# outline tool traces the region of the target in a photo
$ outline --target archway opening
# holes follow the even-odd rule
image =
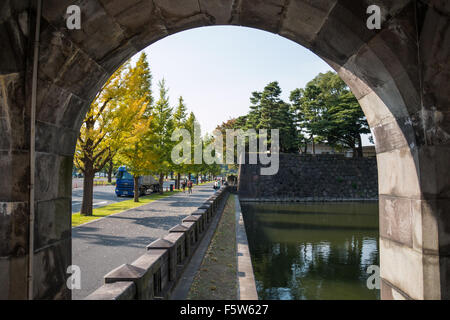
[[[151,112],[159,115],[160,110],[154,109],[163,103],[172,109],[172,117],[179,112],[180,103],[184,106],[185,122],[192,111],[202,130],[201,137],[219,127],[231,129],[269,129],[277,123],[263,126],[260,119],[237,126],[225,124],[252,116],[252,109],[273,99],[277,104],[268,108],[280,108],[282,114],[268,116],[272,118],[286,116],[285,122],[277,125],[298,128],[293,132],[287,132],[293,139],[288,143],[281,139],[282,152],[317,156],[326,154],[327,162],[344,161],[347,157],[357,156],[356,145],[363,146],[353,137],[345,146],[342,141],[353,133],[341,134],[339,141],[327,142],[324,128],[306,132],[320,117],[324,119],[331,106],[324,105],[314,115],[315,107],[309,108],[310,120],[301,119],[301,104],[318,103],[319,98],[307,95],[305,88],[322,88],[323,96],[335,94],[340,100],[333,105],[346,104],[345,95],[350,93],[343,83],[338,83],[338,77],[327,64],[307,50],[290,40],[255,29],[235,27],[207,27],[178,33],[160,40],[134,56],[126,66],[121,66],[100,92],[108,92],[105,98],[97,95],[91,110],[84,120],[81,136],[78,141],[75,165],[82,167],[83,158],[90,158],[83,151],[86,146],[79,146],[87,140],[85,123],[97,117],[99,138],[92,138],[92,145],[97,145],[96,140],[102,138],[108,128],[103,119],[114,116],[121,117],[121,112],[111,100],[115,98],[117,83],[121,83],[124,88],[121,94],[127,96],[126,85],[135,90],[146,88]],[[145,216],[143,207],[139,211],[113,217],[112,222],[102,221],[92,224],[85,223],[104,216],[110,204],[124,201],[131,202],[129,198],[113,196],[120,188],[116,186],[106,186],[94,188],[94,218],[79,216],[83,189],[81,185],[72,192],[77,202],[72,201],[72,226],[72,263],[83,271],[83,281],[82,290],[72,290],[73,298],[84,298],[102,285],[104,275],[125,261],[135,261],[143,252],[143,248],[181,221],[180,210],[184,213],[202,203],[189,203],[192,198],[177,199],[155,209],[147,208],[152,213]],[[309,168],[301,168],[300,175],[284,181],[287,189],[299,191],[289,199],[285,190],[273,190],[272,195],[261,200],[275,200],[281,196],[285,201],[338,200],[374,200],[378,197],[376,162],[362,160],[363,164],[355,160],[345,166],[336,166],[336,170],[346,171],[345,175],[336,175],[329,171],[319,173],[329,182],[324,184],[321,178],[316,181],[303,175],[307,170],[317,168],[319,163],[311,163]],[[180,173],[182,180],[191,173],[197,178],[211,176],[212,169],[199,172],[193,167],[174,167],[163,174],[167,185],[172,181],[176,184],[173,173]],[[267,95],[274,88],[280,91],[263,101],[257,101],[252,105],[252,91]],[[370,146],[367,123],[354,132]],[[149,63],[149,73],[137,87],[134,74],[145,74],[144,61]],[[113,159],[117,169],[127,163],[118,150]],[[133,138],[129,137],[117,138],[122,142],[115,148],[119,150]],[[378,245],[376,244],[371,254],[378,265]],[[352,123],[356,127],[363,119],[360,114]],[[255,200],[252,195],[241,193],[244,200]],[[103,115],[107,107],[120,112]],[[93,154],[98,154],[104,147],[99,143]],[[230,166],[234,174],[238,175],[238,165]],[[353,102],[362,114],[361,108],[352,94]],[[130,106],[139,96],[125,101]],[[159,171],[154,168],[153,174],[158,181]],[[375,224],[374,229],[378,227],[378,215],[374,215]],[[286,164],[283,157],[280,167],[282,172]],[[105,158],[101,157],[95,162],[106,163]],[[95,259],[100,251],[105,259]],[[133,187],[123,191],[132,195]],[[137,224],[151,228],[132,228]],[[284,104],[289,104],[289,110],[281,109]],[[278,174],[286,180],[285,171]],[[131,107],[127,113],[138,112]],[[341,179],[338,185],[329,183]],[[333,246],[352,246],[340,243]],[[341,112],[349,111],[344,105]],[[306,189],[317,191],[307,194]],[[118,127],[112,127],[112,131],[119,131]],[[303,94],[309,101],[302,101]],[[126,83],[128,79],[133,79],[133,83]],[[160,96],[162,88],[166,96]],[[363,186],[365,180],[372,182]],[[368,176],[357,176],[366,172]],[[374,238],[377,243],[378,232]],[[123,130],[135,130],[131,127]],[[352,207],[349,214],[354,214]],[[267,185],[279,183],[275,181]]]

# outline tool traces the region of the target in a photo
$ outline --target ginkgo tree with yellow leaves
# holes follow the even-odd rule
[[[151,74],[145,53],[143,53],[133,68],[129,60],[113,74],[95,98],[81,128],[74,158],[75,166],[84,174],[83,191],[83,198],[81,210],[82,215],[92,215],[93,197],[93,184],[95,173],[101,171],[107,163],[119,153],[124,147],[128,148],[130,144],[130,139],[135,139],[136,135],[142,131],[144,126],[149,130],[148,122],[150,119],[152,98],[151,93]]]
[[[152,144],[151,137],[153,133],[151,129],[151,125],[153,117],[145,115],[146,110],[148,110],[148,104],[142,104],[142,100],[134,102],[133,108],[139,108],[136,120],[131,125],[128,131],[124,133],[124,144],[120,149],[117,156],[120,163],[126,165],[128,172],[133,175],[134,183],[134,201],[139,203],[139,177],[151,174],[156,170],[156,166],[158,155],[152,148]]]
[[[187,118],[187,109],[181,96],[176,111],[169,104],[168,90],[163,79],[159,84],[159,97],[157,101],[153,101],[151,86],[152,78],[146,56],[143,52],[133,67],[129,61],[115,72],[97,95],[86,117],[81,129],[77,144],[74,162],[76,167],[84,173],[84,182],[83,199],[81,211],[81,215],[92,215],[93,197],[93,184],[95,173],[101,171],[108,164],[115,163],[126,166],[127,170],[134,178],[134,201],[139,202],[139,177],[149,175],[157,175],[159,179],[159,191],[163,193],[163,185],[164,177],[176,172],[178,176],[178,187],[181,174],[188,172],[190,177],[192,173],[211,172],[210,168],[190,163],[175,164],[171,160],[171,153],[175,144],[171,137],[175,129],[184,128],[193,133],[195,125],[195,115],[191,112]],[[199,140],[192,143],[192,151],[203,142]]]

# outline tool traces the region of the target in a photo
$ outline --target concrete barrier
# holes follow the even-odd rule
[[[202,216],[194,215],[190,215],[182,220],[183,224],[185,222],[193,222],[195,225],[195,232],[196,242],[198,242],[202,233],[203,233],[203,225],[202,220],[203,222]]]
[[[93,293],[84,300],[131,300],[135,298],[136,294],[136,287],[133,281],[124,281],[122,282],[118,282],[105,284]]]
[[[202,220],[202,223],[204,227],[203,229],[205,229],[207,225],[208,225],[210,220],[209,217],[209,213],[207,208],[202,207],[192,212],[191,211],[191,215],[196,215],[201,216]]]
[[[208,224],[212,217],[212,213],[214,209],[214,207],[213,202],[211,202],[207,201],[201,205],[197,211],[199,210],[203,210],[205,212]]]
[[[169,230],[169,233],[183,233],[185,236],[185,244],[184,242],[185,247],[184,251],[185,253],[185,257],[190,257],[192,253],[192,249],[195,245],[196,240],[195,237],[195,223],[191,222],[185,222],[185,223],[177,225]]]
[[[179,224],[170,229],[167,235],[154,241],[147,246],[147,253],[143,255],[130,264],[124,264],[109,272],[104,278],[104,285],[88,296],[84,300],[137,300],[168,299],[182,272],[190,260],[209,226],[213,217],[220,208],[220,204],[228,192],[227,187],[222,187],[212,196],[195,210]]]

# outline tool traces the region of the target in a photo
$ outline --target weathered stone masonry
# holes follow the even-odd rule
[[[239,196],[242,201],[338,201],[378,200],[378,189],[377,166],[375,158],[345,158],[344,156],[330,155],[305,156],[296,154],[280,154],[280,165],[277,175],[260,175],[261,166],[257,164],[253,165],[248,164],[240,166],[239,175]]]
[[[93,98],[109,76],[127,59],[147,46],[171,34],[197,27],[217,25],[240,25],[276,33],[306,47],[329,63],[349,86],[358,99],[376,139],[380,206],[380,255],[383,298],[450,299],[450,131],[450,2],[444,0],[142,0],[43,0],[43,14],[41,24],[37,106],[35,224],[33,284],[35,299],[70,299],[71,295],[66,286],[67,268],[71,263],[71,169],[76,140],[83,119]],[[31,74],[36,0],[2,0],[0,4],[0,142],[0,289],[0,299],[27,299],[27,276],[29,219]],[[65,19],[67,6],[79,4],[82,14],[82,30],[68,31]],[[383,18],[381,31],[366,29],[367,7],[374,4],[380,5]]]

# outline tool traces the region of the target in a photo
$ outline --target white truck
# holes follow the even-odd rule
[[[151,175],[147,175],[139,178],[139,190],[142,190],[144,195],[147,191],[147,190],[151,190],[151,192],[159,192],[159,190],[160,186],[158,181]]]

